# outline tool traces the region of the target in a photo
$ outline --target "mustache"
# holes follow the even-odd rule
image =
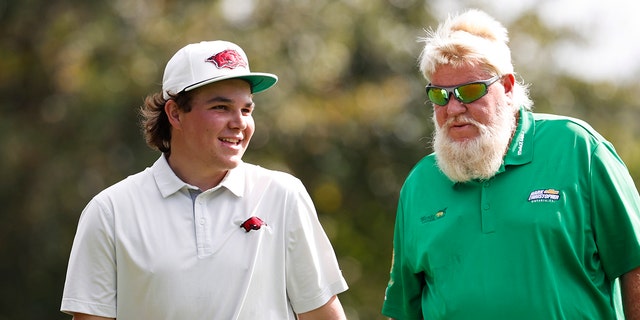
[[[451,118],[447,119],[445,123],[444,122],[440,129],[447,129],[453,126],[454,123],[467,123],[475,126],[479,128],[483,128],[487,126],[465,115],[460,115],[453,118]]]

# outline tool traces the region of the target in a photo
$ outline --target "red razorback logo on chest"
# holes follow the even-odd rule
[[[240,227],[245,229],[246,233],[252,230],[259,230],[262,226],[267,224],[264,221],[258,217],[254,216],[252,216],[241,224]]]
[[[217,68],[225,68],[234,69],[238,67],[247,67],[247,63],[245,62],[243,58],[238,52],[234,50],[229,49],[218,53],[206,59],[205,62],[210,62],[215,64]]]

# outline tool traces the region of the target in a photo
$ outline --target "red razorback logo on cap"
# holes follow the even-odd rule
[[[234,69],[237,67],[246,67],[247,65],[242,56],[235,50],[227,49],[212,56],[206,59],[205,62],[211,62],[215,64],[217,68],[225,68]]]

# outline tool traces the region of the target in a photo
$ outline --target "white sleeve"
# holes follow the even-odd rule
[[[302,184],[298,179],[299,186],[293,193],[288,195],[287,204],[287,252],[286,259],[287,291],[293,308],[296,313],[304,313],[323,306],[333,296],[346,290],[348,287],[339,267],[334,251],[319,221],[312,200]]]
[[[116,262],[114,240],[113,214],[104,208],[95,197],[85,208],[80,217],[69,260],[61,307],[61,311],[68,313],[76,312],[115,318],[116,314]]]

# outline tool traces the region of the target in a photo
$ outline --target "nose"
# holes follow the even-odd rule
[[[247,121],[246,117],[241,110],[238,110],[233,112],[232,111],[229,122],[229,127],[233,129],[237,129],[244,130],[247,126]]]
[[[463,103],[456,99],[452,96],[451,98],[445,106],[447,113],[450,116],[455,116],[463,113],[467,111],[467,106]]]

